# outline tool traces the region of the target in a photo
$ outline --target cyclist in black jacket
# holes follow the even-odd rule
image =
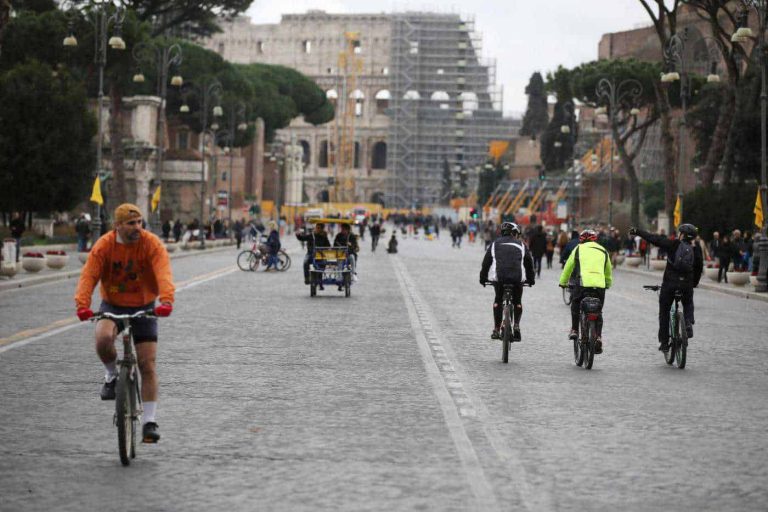
[[[522,303],[523,283],[527,282],[532,287],[535,282],[535,276],[532,256],[527,246],[520,238],[520,229],[515,223],[503,222],[500,228],[501,236],[494,241],[488,249],[484,258],[480,274],[480,282],[484,287],[489,281],[494,283],[495,296],[493,305],[494,327],[491,335],[491,339],[499,339],[502,316],[504,284],[515,284],[512,299],[514,306],[513,341],[521,341],[519,324],[522,313]]]
[[[682,293],[682,301],[688,339],[693,337],[694,312],[693,289],[698,286],[703,270],[703,255],[700,247],[693,243],[697,235],[697,228],[690,224],[681,224],[678,229],[678,237],[673,240],[661,235],[656,235],[632,227],[629,232],[632,236],[637,235],[664,250],[667,255],[667,263],[659,296],[659,325],[658,338],[660,343],[659,350],[664,352],[668,351],[670,309],[674,299],[675,291],[679,289]]]
[[[323,223],[316,223],[313,231],[309,233],[304,233],[296,232],[296,236],[298,240],[307,244],[307,251],[303,263],[303,268],[305,284],[310,284],[310,279],[309,271],[310,263],[315,247],[330,247],[331,245]],[[322,284],[319,288],[323,289]]]

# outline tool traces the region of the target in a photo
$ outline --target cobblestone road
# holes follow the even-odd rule
[[[330,288],[312,300],[301,278],[301,254],[292,245],[294,265],[286,274],[243,273],[234,269],[235,250],[173,261],[176,281],[182,283],[173,317],[162,320],[159,351],[161,444],[139,447],[136,462],[124,469],[117,459],[115,429],[111,426],[113,404],[97,400],[102,370],[93,352],[92,326],[71,323],[74,282],[64,281],[0,294],[0,510],[350,510],[764,510],[768,502],[767,365],[768,304],[701,290],[696,293],[697,322],[686,371],[666,367],[656,348],[656,296],[640,289],[649,279],[619,271],[605,307],[605,351],[590,372],[575,367],[566,335],[570,316],[556,286],[557,270],[547,270],[524,298],[523,343],[513,345],[510,365],[501,364],[499,343],[490,341],[492,291],[476,284],[482,252],[477,246],[453,250],[447,240],[431,242],[407,239],[397,257],[363,250],[359,280],[349,300]]]

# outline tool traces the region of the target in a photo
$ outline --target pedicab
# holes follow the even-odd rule
[[[326,285],[336,287],[340,291],[344,291],[345,297],[350,297],[351,293],[352,279],[354,269],[353,264],[353,253],[348,246],[338,247],[315,247],[310,258],[310,275],[309,284],[311,297],[316,297],[318,289],[324,289]],[[312,218],[307,221],[313,224],[322,223],[326,225],[333,224],[344,224],[353,225],[355,220],[340,218]]]

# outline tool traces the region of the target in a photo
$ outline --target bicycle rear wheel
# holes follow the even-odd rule
[[[677,314],[677,330],[678,334],[675,349],[675,355],[677,362],[677,367],[680,369],[684,369],[686,364],[688,339],[684,320],[682,312],[678,311]]]
[[[284,250],[281,249],[278,253],[278,271],[286,271],[290,268],[291,264],[291,259]]]
[[[584,353],[585,364],[584,365],[585,369],[592,369],[594,359],[596,339],[596,326],[594,321],[590,321],[588,327],[588,338],[586,343],[584,346],[585,355]]]
[[[510,316],[510,310],[509,305],[505,305],[504,310],[504,314],[502,328],[502,359],[503,363],[508,363],[510,346],[511,344],[512,332]]]
[[[580,367],[583,365],[584,359],[584,352],[582,343],[579,335],[573,340],[574,350],[574,356],[575,364]]]
[[[131,452],[134,445],[134,439],[131,397],[131,389],[132,383],[130,377],[130,367],[121,366],[116,387],[116,407],[115,420],[118,432],[118,444],[120,461],[125,466],[130,465]]]

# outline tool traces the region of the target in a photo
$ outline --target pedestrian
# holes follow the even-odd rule
[[[90,236],[91,232],[89,219],[87,218],[85,213],[81,213],[77,220],[75,225],[75,229],[77,237],[77,248],[78,252],[83,252],[87,251],[88,239]]]
[[[236,220],[233,227],[234,235],[236,242],[236,248],[239,250],[241,246],[243,235],[244,223],[245,219],[244,218],[241,220]]]
[[[722,238],[718,248],[717,256],[719,261],[718,283],[724,279],[726,284],[728,283],[727,276],[727,272],[733,256],[734,248],[730,240],[730,238],[727,234],[722,236]]]
[[[537,225],[532,235],[530,236],[529,241],[530,250],[532,255],[535,269],[537,277],[540,277],[542,259],[546,250],[547,241],[543,230],[543,226]]]
[[[388,243],[387,253],[392,254],[396,254],[398,251],[397,246],[398,248],[398,241],[397,241],[395,232],[393,231],[392,235]]]
[[[166,220],[163,224],[161,230],[162,228],[162,235],[164,242],[168,242],[172,228],[169,220]]]
[[[10,222],[10,228],[11,236],[16,242],[16,261],[18,264],[20,257],[20,244],[22,235],[25,230],[24,222],[19,212],[14,212],[12,216],[12,220]]]
[[[561,267],[565,268],[564,267],[569,257],[571,252],[579,245],[579,241],[580,233],[574,229],[571,233],[571,238],[566,244],[563,248],[560,253],[560,259]]]
[[[174,223],[173,227],[173,231],[175,242],[177,243],[180,241],[182,233],[182,224],[181,222],[178,218]]]
[[[382,230],[381,226],[378,222],[374,222],[369,228],[371,237],[372,251],[374,253],[379,242],[379,240]]]
[[[552,269],[552,265],[555,248],[555,239],[553,233],[548,233],[546,237],[546,248],[545,253],[547,265],[547,269]]]

